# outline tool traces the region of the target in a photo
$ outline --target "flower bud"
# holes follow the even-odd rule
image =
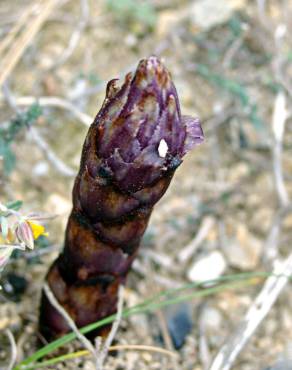
[[[34,247],[34,241],[33,232],[29,224],[25,221],[21,221],[17,226],[15,232],[16,235],[19,242],[23,244],[27,247],[31,249],[35,248]]]
[[[177,93],[169,72],[157,58],[153,56],[140,62],[134,75],[128,74],[123,85],[119,88],[116,79],[108,82],[106,97],[102,108],[95,120],[93,130],[96,130],[95,139],[89,146],[94,146],[96,155],[99,159],[97,168],[93,172],[111,179],[122,190],[134,192],[152,184],[166,173],[175,169],[181,162],[183,156],[196,145],[203,141],[203,133],[198,119],[182,116]],[[162,142],[164,146],[164,156],[160,155],[159,150]]]

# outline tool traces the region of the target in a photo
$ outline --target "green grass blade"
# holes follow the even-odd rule
[[[225,289],[230,288],[230,286],[235,284],[223,284],[219,286],[208,288],[186,295],[165,300],[160,302],[155,302],[163,297],[171,296],[187,289],[195,288],[203,285],[196,283],[189,283],[179,288],[171,289],[165,291],[157,294],[135,306],[124,310],[122,316],[125,318],[133,314],[147,312],[155,310],[171,304],[177,303],[192,299],[192,298],[205,296],[216,293]],[[72,341],[77,336],[73,333],[70,333],[50,343],[34,353],[14,368],[14,370],[36,368],[28,365],[36,361],[60,347]],[[259,277],[266,277],[272,274],[263,272],[262,272],[258,272],[254,273],[246,273],[223,276],[215,280],[204,282],[204,285],[209,284],[214,284],[226,281],[238,281],[242,280],[246,281],[248,279]],[[86,326],[80,329],[81,333],[85,334],[102,326],[110,323],[114,321],[116,315],[112,315],[104,319]]]

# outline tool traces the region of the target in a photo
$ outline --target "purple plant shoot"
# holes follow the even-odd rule
[[[89,130],[84,144],[79,172],[76,178],[73,191],[73,208],[68,221],[63,251],[51,267],[46,278],[49,285],[56,298],[74,320],[78,328],[96,321],[116,312],[118,286],[125,283],[128,272],[135,257],[154,205],[163,195],[167,189],[174,173],[186,153],[203,141],[203,134],[199,119],[181,115],[177,93],[169,72],[157,57],[152,56],[139,62],[135,74],[127,73],[123,85],[119,88],[117,78],[108,83],[104,102]],[[40,330],[47,339],[58,337],[69,331],[68,325],[43,293],[40,311]],[[106,335],[109,326],[93,334]]]

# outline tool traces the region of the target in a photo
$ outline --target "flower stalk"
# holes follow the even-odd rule
[[[127,74],[123,85],[119,88],[116,79],[108,83],[104,102],[88,132],[83,149],[79,173],[76,178],[73,190],[73,208],[67,224],[64,249],[49,271],[46,279],[56,298],[74,320],[77,326],[81,327],[110,315],[116,311],[117,294],[120,284],[124,284],[131,265],[137,254],[140,241],[145,231],[153,207],[166,191],[175,171],[182,161],[182,157],[195,146],[203,141],[203,133],[198,119],[181,115],[178,97],[169,72],[156,56],[141,60],[134,74]],[[40,312],[40,331],[48,339],[63,335],[69,330],[68,325],[43,293]],[[107,334],[108,328],[103,328],[95,334],[102,335]]]

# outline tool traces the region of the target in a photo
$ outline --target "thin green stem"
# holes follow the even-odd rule
[[[232,281],[233,283],[224,284],[214,287],[207,288],[190,294],[164,300],[157,303],[157,301],[162,297],[171,296],[184,290],[200,286],[203,284],[193,283],[187,284],[179,288],[172,289],[159,293],[139,304],[133,307],[124,310],[122,317],[126,318],[134,314],[148,312],[173,304],[189,300],[195,297],[202,297],[217,293],[225,289],[228,289],[242,285],[237,282],[243,280],[243,286],[250,283],[245,281],[253,278],[266,277],[271,275],[270,273],[262,272],[258,272],[254,273],[244,273],[224,276],[218,279],[205,282],[204,285],[214,285],[215,283],[227,281]],[[28,366],[56,349],[72,341],[76,336],[74,333],[70,333],[54,341],[45,346],[27,358],[14,368],[14,370],[33,369],[40,364]],[[114,321],[116,315],[112,315],[104,319],[86,326],[80,329],[81,334],[86,334],[93,330],[110,323]],[[234,283],[235,280],[238,284]]]

